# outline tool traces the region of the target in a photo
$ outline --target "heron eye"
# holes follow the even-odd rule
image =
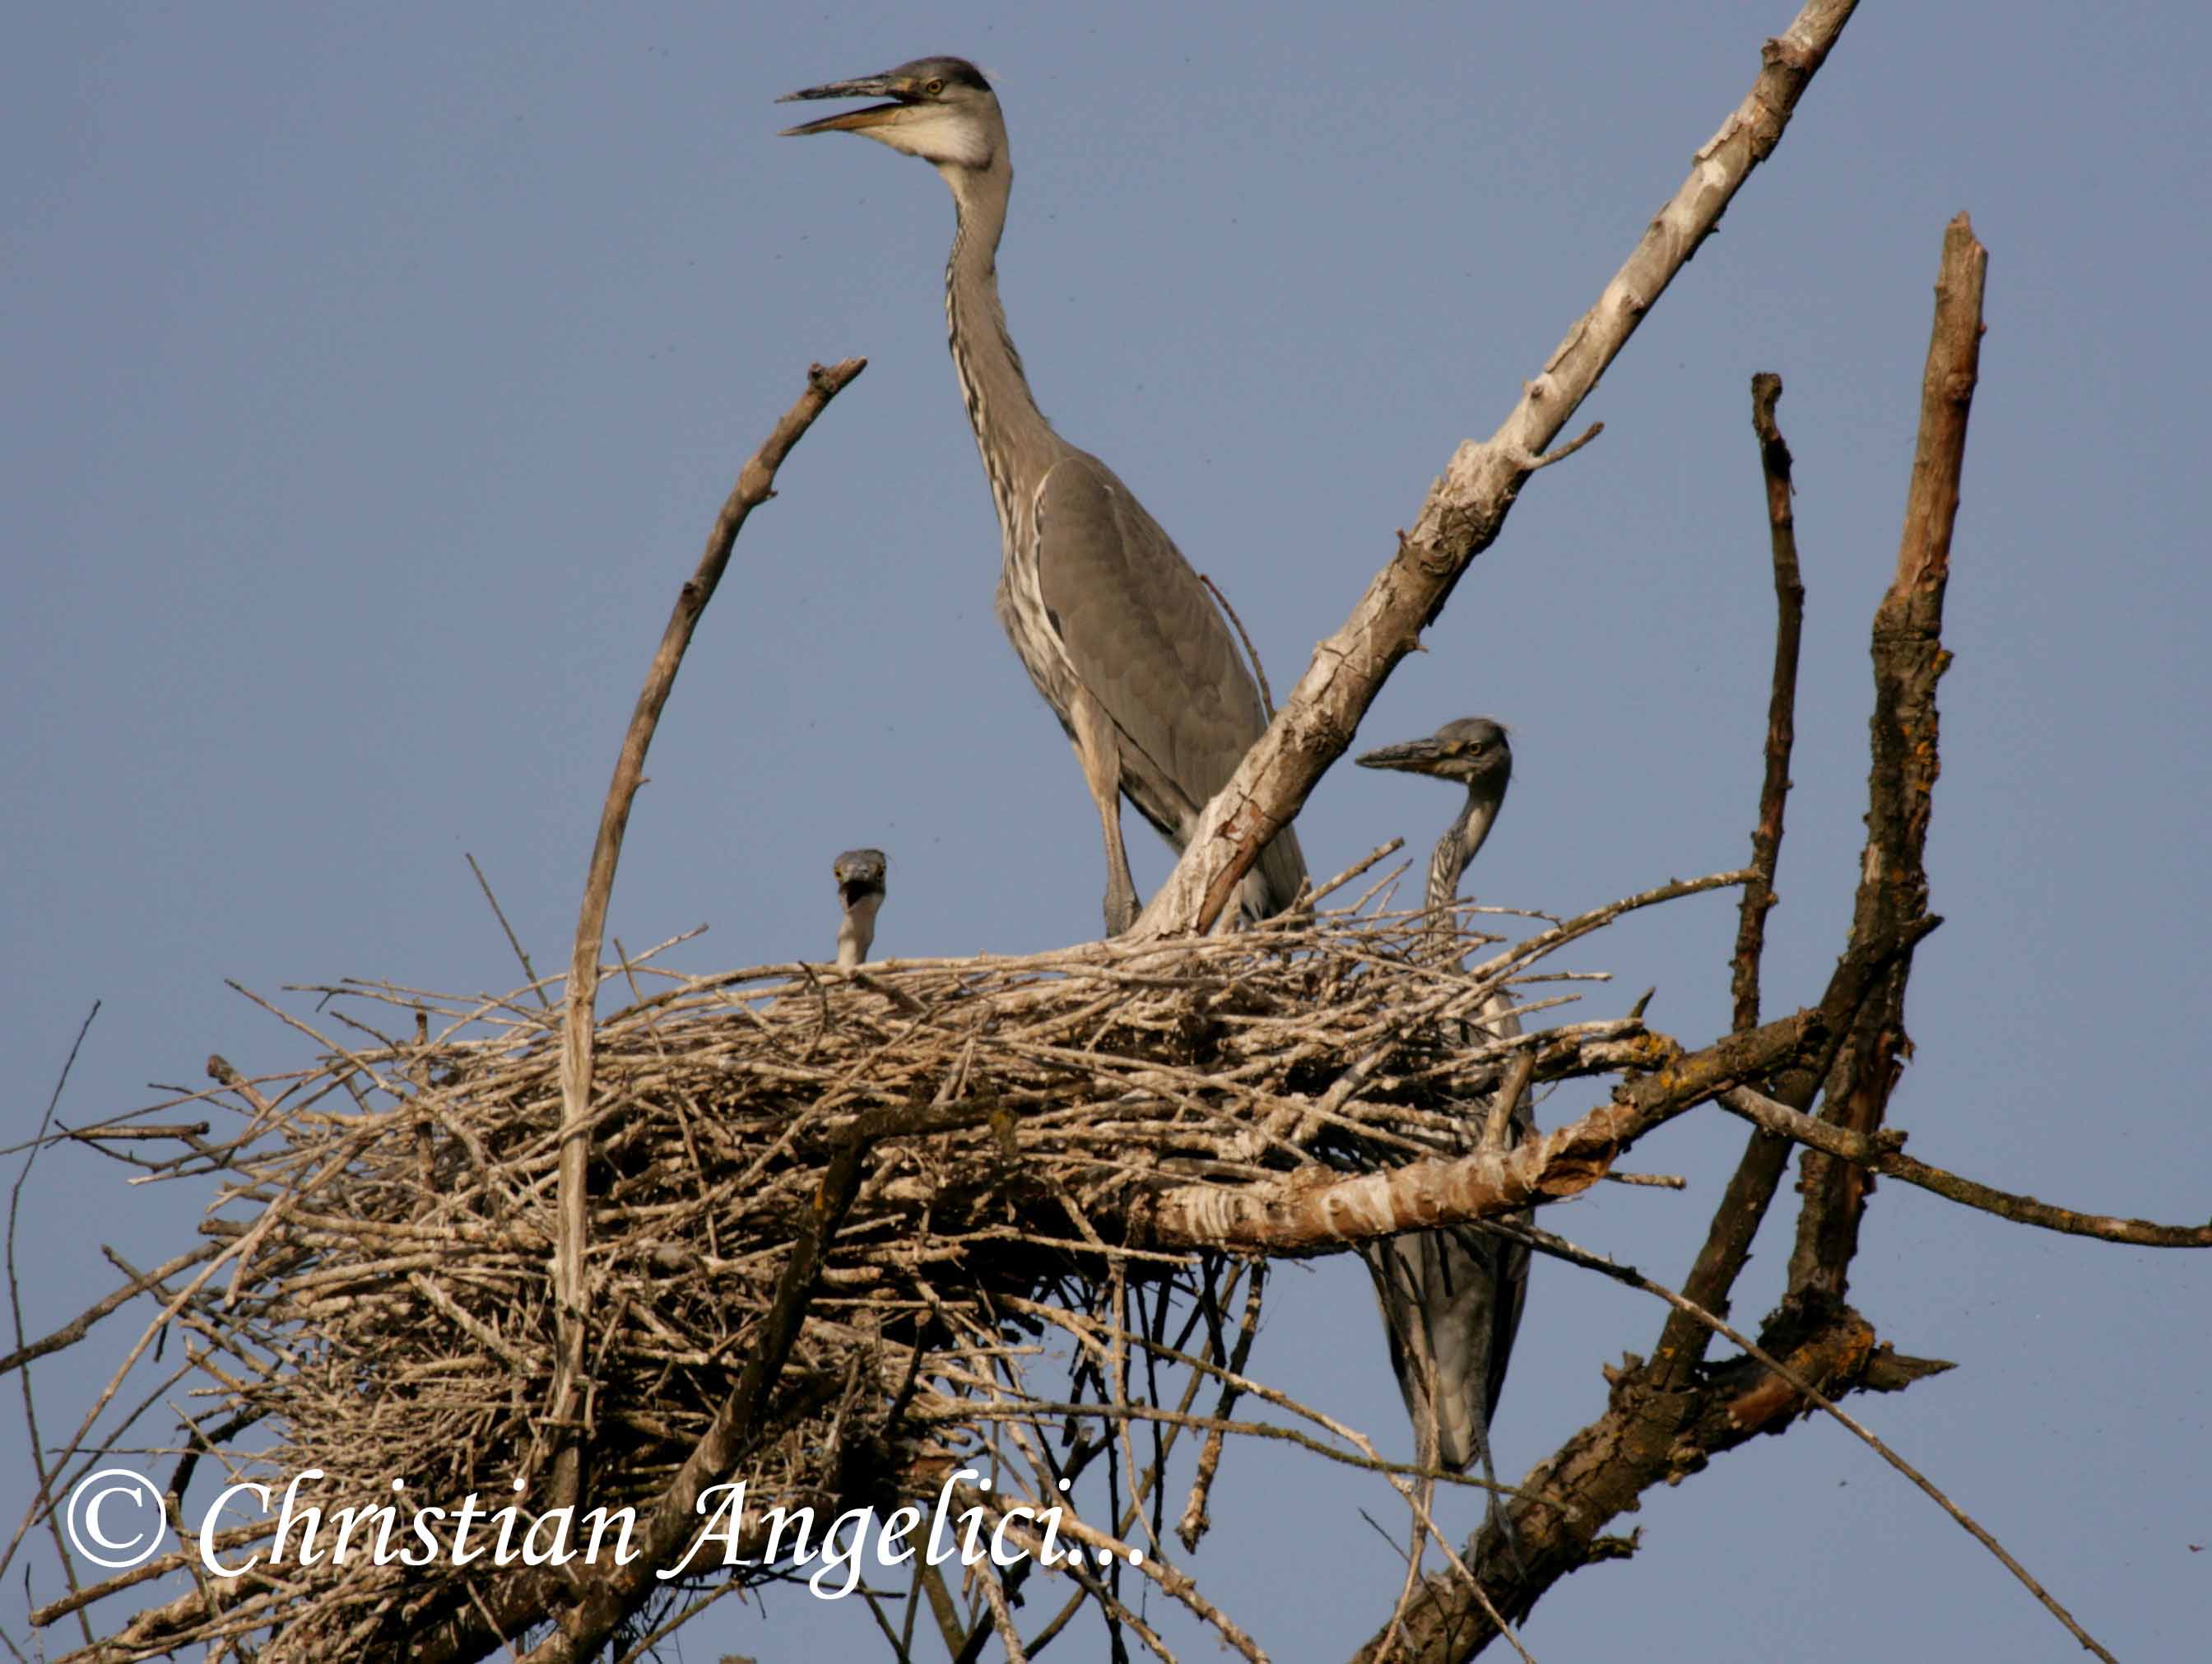
[[[934,97],[942,94],[945,87],[945,82],[939,78],[933,78],[925,83],[924,90],[928,95]]]

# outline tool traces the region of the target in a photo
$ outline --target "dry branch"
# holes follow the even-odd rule
[[[1759,441],[1769,527],[1769,550],[1777,605],[1777,628],[1758,817],[1752,836],[1753,864],[1741,902],[1732,969],[1735,1027],[1741,1032],[1757,1025],[1766,915],[1775,904],[1774,886],[1784,832],[1795,734],[1794,717],[1805,593],[1796,542],[1790,454],[1774,412],[1783,390],[1780,376],[1761,372],[1752,378],[1753,425]],[[1685,1297],[1699,1308],[1723,1313],[1788,1161],[1790,1142],[1766,1131],[1754,1129],[1711,1218],[1706,1241],[1684,1284]],[[1654,1353],[1682,1384],[1705,1357],[1710,1331],[1674,1313]],[[1798,1090],[1809,1093],[1818,1075],[1805,1070],[1796,1078]]]
[[[1783,836],[1795,735],[1794,712],[1806,595],[1796,544],[1790,452],[1774,414],[1784,387],[1779,375],[1761,372],[1752,378],[1754,432],[1759,443],[1770,531],[1770,550],[1777,604],[1777,630],[1758,820],[1752,836],[1752,873],[1742,897],[1732,976],[1735,1029],[1747,1031],[1759,1022],[1760,967],[1767,914],[1776,903],[1774,886]]]
[[[1320,775],[1345,750],[1384,678],[1438,615],[1468,564],[1494,541],[1527,478],[1553,459],[1545,453],[1669,282],[1711,231],[1751,172],[1775,149],[1797,103],[1855,9],[1856,0],[1809,0],[1788,30],[1764,46],[1764,65],[1748,95],[1697,155],[1687,180],[1656,216],[1592,308],[1578,319],[1489,441],[1463,443],[1431,489],[1414,523],[1337,634],[1319,645],[1291,696],[1206,813],[1172,874],[1153,897],[1134,928],[1154,936],[1210,927],[1262,847],[1297,815]]]
[[[2014,1222],[2057,1232],[2139,1247],[2194,1248],[2212,1247],[2212,1224],[2198,1226],[2166,1225],[2145,1220],[2085,1213],[2000,1190],[1904,1156],[1896,1147],[1903,1134],[1887,1130],[1870,1137],[1801,1113],[1747,1088],[1735,1088],[1717,1095],[1717,1102],[1775,1136],[1925,1189],[1960,1204]]]
[[[1820,1035],[1807,1011],[1746,1035],[1730,1035],[1692,1054],[1660,1035],[1649,1036],[1644,1060],[1652,1072],[1619,1085],[1612,1100],[1566,1126],[1517,1145],[1397,1166],[1386,1172],[1233,1189],[1195,1185],[1161,1195],[1138,1239],[1154,1246],[1213,1246],[1248,1252],[1293,1254],[1356,1244],[1404,1232],[1503,1216],[1535,1204],[1566,1199],[1595,1185],[1638,1138],[1743,1079],[1768,1078]]]
[[[1970,407],[1977,379],[1987,257],[1963,211],[1946,228],[1922,392],[1919,428],[1895,578],[1875,614],[1871,648],[1875,683],[1867,839],[1850,936],[1855,947],[1896,948],[1873,997],[1863,1004],[1824,1089],[1822,1118],[1866,1136],[1879,1127],[1909,1046],[1903,1011],[1913,940],[1932,924],[1923,850],[1940,764],[1937,683],[1951,660],[1942,642],[1942,613]],[[1801,1187],[1805,1196],[1788,1277],[1792,1299],[1842,1301],[1869,1182],[1863,1169],[1809,1151],[1803,1159]]]
[[[602,811],[580,906],[567,990],[562,1039],[560,1224],[556,1242],[556,1301],[562,1316],[561,1365],[551,1392],[550,1423],[564,1427],[575,1413],[588,1319],[583,1274],[588,1230],[586,1179],[593,1067],[593,1018],[606,914],[621,846],[648,748],[694,631],[726,567],[736,538],[752,510],[772,496],[774,477],[783,459],[836,394],[866,367],[866,360],[854,357],[830,367],[811,366],[806,390],[745,465],[716,519],[696,571],[681,588],[626,732]],[[580,1484],[574,1442],[564,1439],[558,1450],[556,1491],[564,1502],[574,1501]]]
[[[1794,1412],[1803,1404],[1816,1408],[1839,1424],[1911,1482],[1996,1558],[2086,1649],[2109,1664],[2118,1663],[1997,1540],[1912,1464],[1767,1350],[1681,1295],[1645,1278],[1631,1267],[1596,1256],[1532,1227],[1509,1224],[1504,1230],[1540,1250],[1625,1283],[1662,1299],[1737,1346],[1770,1376],[1764,1396],[1765,1407],[1754,1407],[1751,1395],[1739,1397],[1731,1407],[1731,1418],[1747,1429],[1765,1429],[1778,1413]],[[1910,1379],[1920,1379],[1952,1367],[1933,1360],[1905,1360]]]
[[[1940,639],[1942,590],[1978,335],[1983,253],[1961,215],[1948,231],[1923,403],[1921,438],[1897,580],[1877,610],[1874,631],[1876,683],[1867,838],[1850,943],[1808,1023],[1814,1032],[1759,1096],[1775,1101],[1716,1217],[1686,1286],[1705,1294],[1675,1297],[1650,1363],[1633,1358],[1615,1376],[1607,1411],[1524,1480],[1512,1523],[1518,1552],[1507,1561],[1501,1541],[1477,1540],[1468,1555],[1493,1577],[1492,1596],[1510,1618],[1522,1616],[1555,1581],[1602,1554],[1597,1533],[1651,1485],[1672,1482],[1786,1418],[1796,1399],[1773,1388],[1775,1372],[1827,1398],[1875,1382],[1874,1328],[1843,1303],[1844,1276],[1855,1249],[1865,1168],[1810,1150],[1788,1303],[1759,1339],[1761,1349],[1787,1360],[1745,1391],[1734,1366],[1705,1367],[1706,1345],[1781,1168],[1771,1138],[1826,1089],[1826,1113],[1869,1148],[1893,1081],[1903,1042],[1902,1005],[1914,947],[1935,926],[1922,859],[1936,770],[1934,687],[1947,660]],[[1410,1612],[1395,1613],[1383,1637],[1403,1636],[1402,1656],[1462,1659],[1478,1652],[1498,1627],[1455,1586],[1432,1580]],[[1738,959],[1738,1020],[1753,996],[1757,939]],[[2095,1644],[1992,1540],[1979,1533],[2087,1647]],[[1778,591],[1784,606],[1777,687],[1791,621],[1777,543]],[[1882,1372],[1882,1386],[1926,1372],[1918,1366]],[[1774,453],[1767,452],[1771,494],[1775,491]],[[1767,783],[1777,783],[1771,743]]]

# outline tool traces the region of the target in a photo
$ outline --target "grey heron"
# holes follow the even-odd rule
[[[1364,1249],[1388,1333],[1390,1355],[1423,1461],[1462,1472],[1477,1455],[1493,1483],[1488,1432],[1525,1303],[1529,1250],[1470,1225],[1401,1234]],[[1465,785],[1467,797],[1433,849],[1426,883],[1427,939],[1442,944],[1455,936],[1449,914],[1462,873],[1491,831],[1510,782],[1512,759],[1505,731],[1489,718],[1472,717],[1447,723],[1430,738],[1373,750],[1356,758],[1361,767],[1416,773]],[[1500,993],[1484,1004],[1476,1038],[1508,1038],[1522,1032],[1510,998]],[[1534,1131],[1529,1096],[1523,1090],[1510,1108],[1506,1137],[1510,1145]]]
[[[870,847],[844,851],[833,864],[833,875],[837,884],[842,914],[837,937],[837,964],[840,969],[852,969],[866,959],[873,938],[875,917],[886,896],[887,860],[883,852]]]
[[[779,101],[862,97],[891,100],[786,129],[787,135],[854,132],[932,163],[951,190],[957,221],[946,270],[945,301],[951,357],[1001,530],[1002,564],[995,610],[1026,671],[1069,737],[1101,821],[1108,872],[1103,913],[1109,934],[1127,930],[1139,911],[1119,819],[1122,794],[1178,850],[1266,724],[1259,692],[1206,587],[1166,533],[1108,466],[1059,436],[1039,410],[1006,325],[994,266],[1013,179],[1006,126],[994,92],[971,63],[933,56],[875,75],[805,88]],[[1239,896],[1246,918],[1265,917],[1290,904],[1306,873],[1297,839],[1287,828],[1262,853]]]

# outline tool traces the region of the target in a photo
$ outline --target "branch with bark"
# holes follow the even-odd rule
[[[1775,150],[1798,103],[1855,9],[1856,0],[1808,0],[1788,29],[1764,45],[1762,68],[1747,95],[1696,155],[1686,182],[1659,211],[1592,307],[1577,319],[1489,440],[1463,442],[1432,487],[1413,525],[1338,632],[1317,646],[1305,673],[1225,788],[1211,802],[1170,877],[1152,898],[1134,928],[1155,935],[1210,928],[1266,843],[1296,816],[1322,773],[1345,751],[1385,678],[1439,615],[1469,564],[1494,542],[1522,487],[1534,472],[1570,454],[1590,436],[1556,453],[1548,450],[1669,283],[1713,230],[1750,173]]]
[[[1935,686],[1948,658],[1941,647],[1942,600],[1979,339],[1984,252],[1963,214],[1947,229],[1923,399],[1921,429],[1897,577],[1877,611],[1873,633],[1876,680],[1867,836],[1851,936],[1819,1008],[1815,1045],[1774,1072],[1771,1095],[1734,1082],[1711,1095],[1759,1128],[1648,1362],[1633,1358],[1614,1376],[1607,1411],[1524,1480],[1512,1518],[1520,1557],[1499,1553],[1503,1540],[1479,1540],[1468,1551],[1484,1570],[1487,1603],[1439,1578],[1390,1621],[1413,1645],[1398,1656],[1455,1660],[1474,1655],[1496,1631],[1486,1605],[1519,1618],[1564,1575],[1619,1551],[1598,1533],[1651,1485],[1677,1481],[1718,1454],[1788,1423],[1808,1384],[1829,1400],[1863,1388],[1889,1388],[1935,1367],[1890,1356],[1842,1298],[1871,1174],[1899,1161],[1895,1142],[1875,1138],[1905,1048],[1901,1017],[1914,947],[1939,921],[1929,911],[1923,852],[1938,765]],[[1755,1015],[1762,932],[1753,900],[1771,880],[1780,839],[1802,592],[1788,508],[1787,456],[1771,414],[1779,381],[1754,381],[1754,414],[1767,480],[1779,622],[1753,880],[1747,893],[1735,969],[1739,1024]],[[1805,1145],[1807,1172],[1788,1302],[1761,1333],[1758,1349],[1784,1359],[1707,1366],[1706,1350],[1792,1143]],[[2106,1221],[2081,1234],[2193,1245],[2197,1232]],[[2021,1218],[2036,1209],[1955,1180],[1930,1188]],[[2103,1650],[1984,1533],[1984,1539],[2091,1651]],[[1818,1120],[1802,1112],[1822,1092],[1825,1107]],[[2034,1223],[2053,1224],[2064,1211],[2043,1209]]]

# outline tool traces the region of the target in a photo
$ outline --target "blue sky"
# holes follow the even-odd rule
[[[940,273],[951,208],[926,168],[846,138],[777,140],[776,94],[930,52],[976,59],[998,86],[1018,170],[1000,269],[1013,337],[1064,433],[1107,459],[1236,602],[1281,690],[1337,623],[1463,436],[1487,434],[1740,96],[1788,6],[48,9],[19,19],[0,75],[0,474],[15,604],[0,610],[9,1128],[33,1126],[72,1035],[104,1002],[64,1103],[64,1119],[104,1117],[159,1096],[214,1049],[252,1071],[300,1060],[300,1042],[223,980],[278,990],[349,975],[471,991],[514,980],[463,856],[472,852],[541,966],[556,963],[614,750],[677,585],[716,507],[813,359],[868,356],[751,521],[663,722],[615,896],[611,926],[633,948],[708,924],[678,955],[703,969],[832,951],[830,860],[874,843],[890,853],[878,950],[890,955],[1038,948],[1097,927],[1096,821],[1056,729],[990,614],[998,534],[943,348]],[[1607,433],[1529,489],[1360,740],[1379,744],[1483,711],[1514,726],[1516,786],[1468,883],[1484,900],[1567,911],[1744,857],[1771,639],[1748,382],[1782,373],[1809,604],[1790,832],[1769,958],[1770,1005],[1817,994],[1847,918],[1863,804],[1868,620],[1893,562],[1936,258],[1958,209],[1991,251],[1988,334],[1948,611],[1943,771],[1929,861],[1943,927],[1921,950],[1909,1016],[1918,1048],[1892,1116],[1923,1158],[2069,1205],[2165,1219],[2204,1218],[2204,273],[2210,28],[2193,9],[1867,7],[1794,125],[1584,409]],[[2030,1234],[1897,1186],[1876,1196],[1853,1291],[1899,1348],[1962,1367],[1899,1397],[1858,1405],[2124,1658],[2178,1656],[2212,1621],[2203,1260]],[[2070,1643],[1956,1527],[1833,1427],[1808,1427],[1647,1501],[1634,1563],[1560,1589],[1528,1626],[1539,1658],[1586,1657],[1634,1637],[1712,1659],[2075,1655]],[[1284,1659],[1342,1655],[1369,1632],[1390,1576],[1380,1488],[1274,1451],[1237,1453],[1196,1571]],[[145,1265],[188,1241],[197,1203],[74,1151],[44,1160],[26,1190],[26,1327],[43,1332],[112,1281],[100,1245]],[[1661,1314],[1626,1291],[1540,1265],[1497,1430],[1516,1474],[1600,1408],[1601,1371]],[[1392,1438],[1403,1436],[1364,1274],[1345,1261],[1292,1269],[1278,1284],[1255,1368]],[[1590,1015],[1654,987],[1652,1017],[1694,1042],[1724,1025],[1732,908],[1713,896],[1631,921],[1588,945]],[[1703,1114],[1638,1153],[1692,1181],[1687,1196],[1610,1187],[1544,1223],[1678,1280],[1741,1141],[1739,1127]],[[1316,792],[1299,830],[1316,868],[1333,871],[1385,835],[1425,844],[1450,797],[1426,782],[1338,770]],[[857,1614],[785,1594],[761,1613],[721,1608],[691,1644],[767,1656],[856,1636]],[[45,1422],[73,1422],[121,1343],[41,1369]],[[1736,1312],[1755,1315],[1778,1291],[1787,1240],[1771,1229]],[[29,1483],[20,1442],[0,1460],[0,1487]],[[1165,852],[1132,829],[1140,886]]]

